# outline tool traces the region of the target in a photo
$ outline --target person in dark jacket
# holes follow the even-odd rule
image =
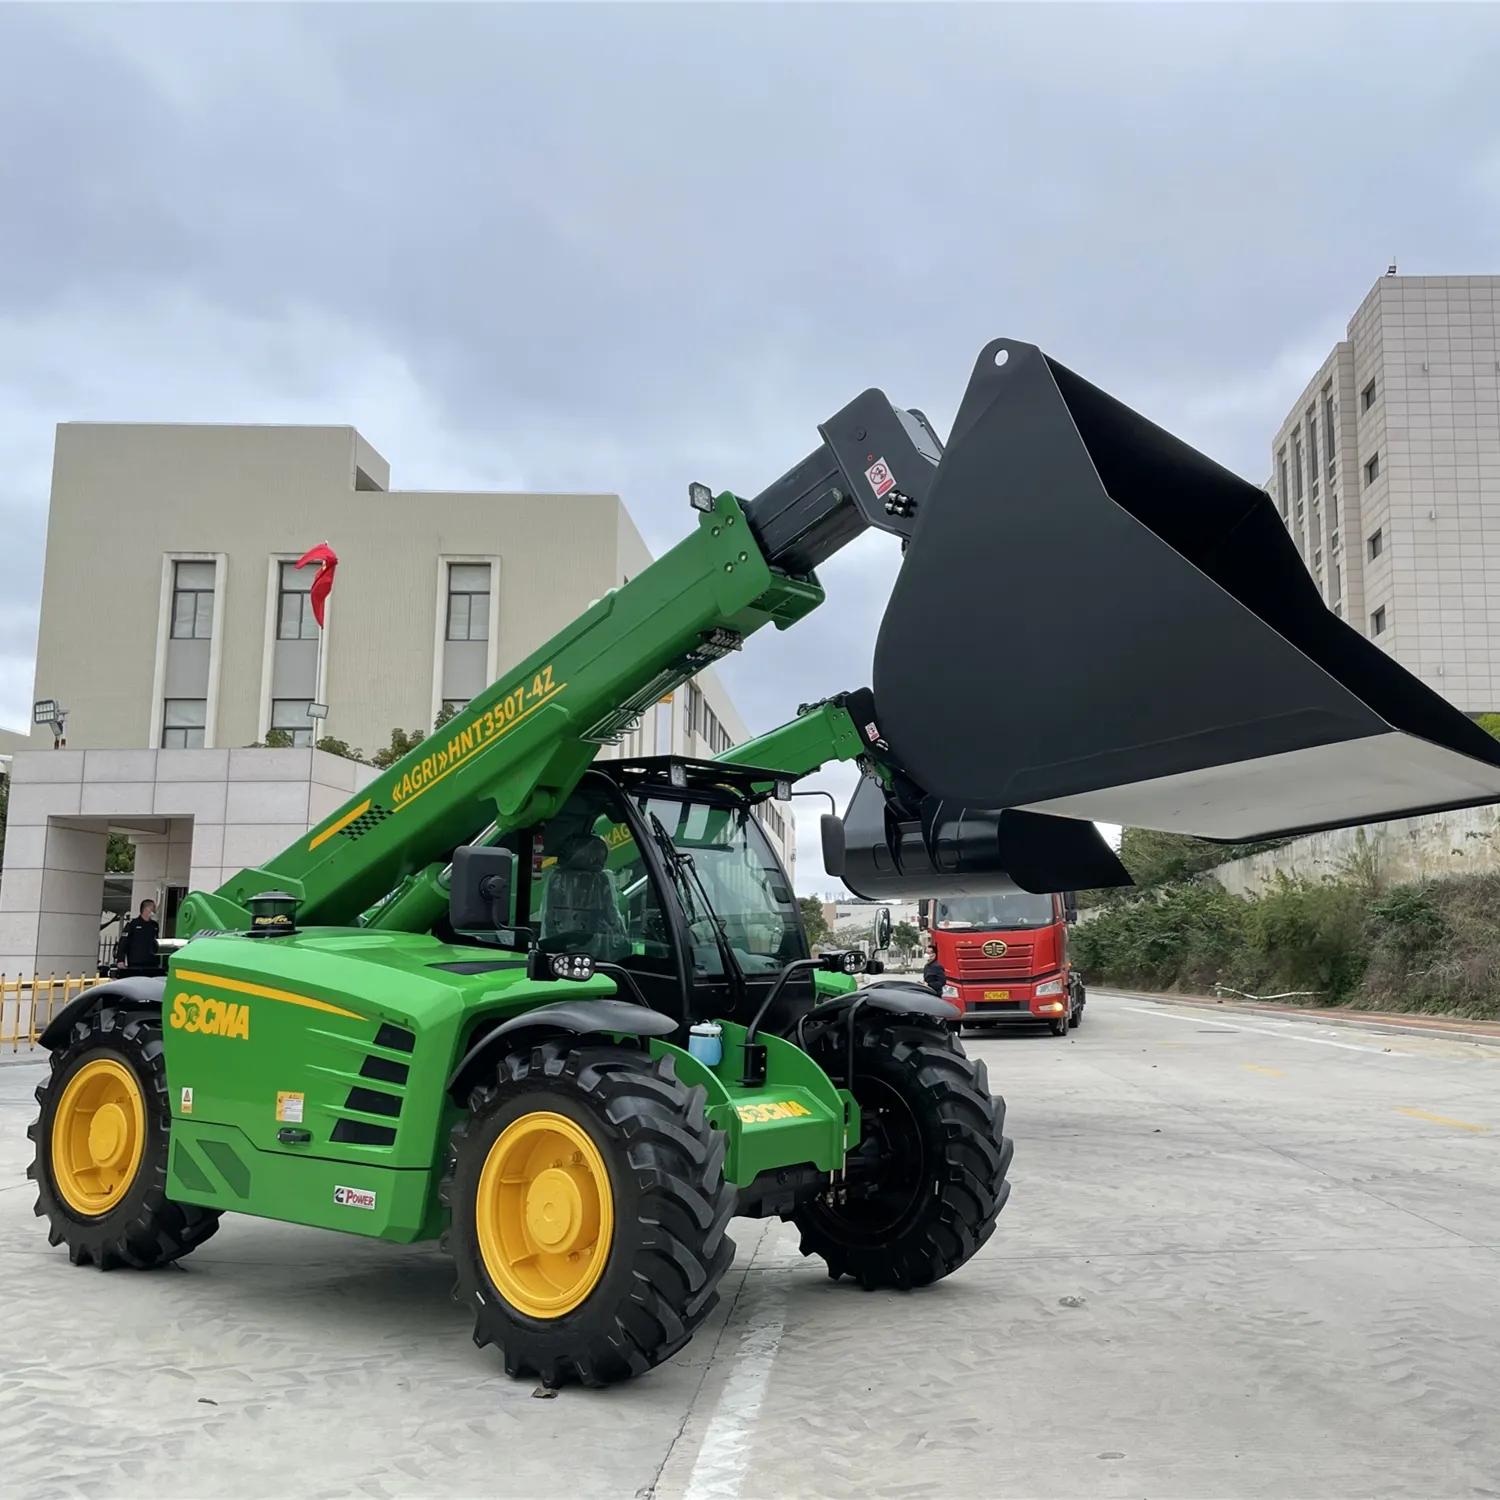
[[[122,934],[116,951],[117,963],[122,970],[154,972],[158,966],[159,926],[155,918],[156,904],[148,899],[141,902],[138,915],[127,924]]]
[[[940,997],[947,981],[945,971],[938,957],[935,945],[929,944],[927,950],[927,960],[922,975],[924,984]]]

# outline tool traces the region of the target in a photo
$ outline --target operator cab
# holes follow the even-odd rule
[[[621,966],[650,1006],[677,1020],[682,1031],[694,1021],[718,1016],[748,1024],[788,964],[810,957],[795,890],[758,819],[756,809],[787,785],[776,771],[666,756],[596,763],[553,817],[498,840],[515,857],[511,926],[496,921],[494,941],[511,948],[589,955],[597,964]],[[787,981],[763,1025],[779,1032],[812,1003],[812,975],[802,971]],[[476,940],[470,927],[463,940]]]

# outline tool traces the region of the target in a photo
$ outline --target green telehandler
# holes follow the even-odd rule
[[[510,1374],[601,1385],[642,1374],[684,1346],[715,1304],[734,1215],[789,1219],[832,1277],[905,1290],[949,1276],[988,1241],[1009,1193],[1005,1106],[954,1034],[952,1006],[851,951],[810,955],[796,899],[756,811],[825,763],[857,761],[861,778],[845,813],[822,819],[826,869],[870,898],[1058,891],[1129,883],[1093,818],[1234,840],[1500,799],[1500,746],[1323,608],[1267,498],[1027,344],[997,339],[981,352],[946,446],[926,418],[868,390],[820,427],[821,446],[752,501],[691,486],[697,526],[683,542],[586,612],[278,857],[184,903],[168,973],[93,986],[51,1020],[41,1038],[51,1057],[33,1127],[36,1210],[75,1264],[148,1269],[202,1245],[228,1210],[402,1242],[442,1240],[480,1345],[498,1345]],[[904,558],[875,646],[873,686],[803,707],[787,724],[716,759],[602,757],[656,702],[768,625],[787,630],[823,600],[817,566],[871,526],[899,537]],[[1047,660],[1058,702],[1019,702],[1002,688],[1013,662]]]

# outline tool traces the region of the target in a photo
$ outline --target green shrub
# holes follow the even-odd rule
[[[1366,968],[1366,900],[1357,888],[1344,884],[1297,881],[1279,875],[1276,888],[1247,903],[1245,967],[1261,986],[1274,986],[1274,992],[1310,992],[1328,1004],[1343,1003],[1358,990]]]
[[[1217,982],[1252,994],[1311,993],[1324,1003],[1489,1018],[1500,1017],[1500,872],[1447,877],[1378,891],[1360,880],[1313,882],[1280,878],[1273,889],[1249,901],[1232,896],[1210,880],[1199,878],[1136,891],[1108,905],[1073,931],[1072,957],[1092,985],[1207,994]]]
[[[1099,916],[1075,928],[1069,943],[1075,960],[1088,980],[1155,990],[1205,988],[1228,974],[1237,974],[1235,959],[1241,948],[1247,904],[1212,883],[1165,885],[1150,895],[1104,909]]]

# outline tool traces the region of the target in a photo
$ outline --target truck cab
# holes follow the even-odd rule
[[[1086,998],[1082,978],[1071,965],[1067,929],[1077,919],[1074,893],[1038,894],[1015,892],[1006,894],[938,899],[925,903],[924,922],[945,975],[944,997],[961,1009],[960,1027],[981,1027],[1026,1020],[1045,1022],[1054,1035],[1064,1035],[1080,1022]]]

